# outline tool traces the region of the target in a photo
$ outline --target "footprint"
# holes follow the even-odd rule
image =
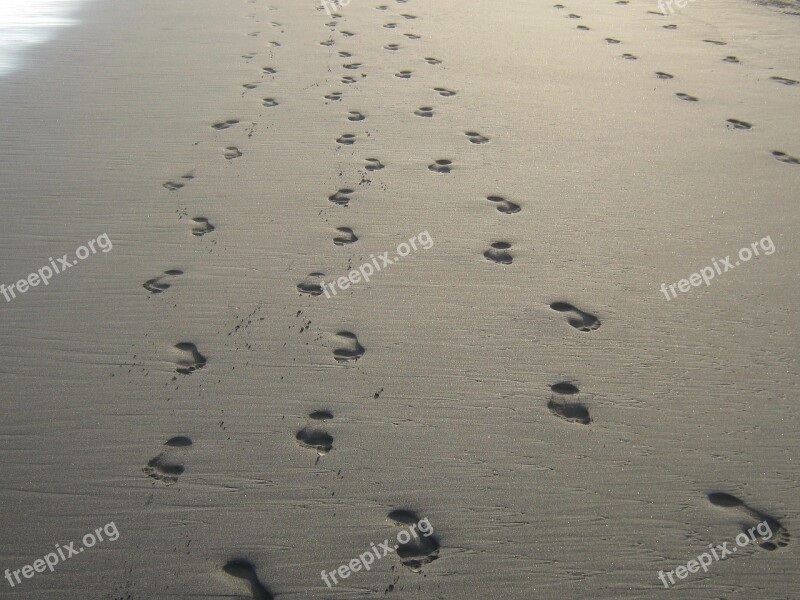
[[[412,75],[413,72],[409,70],[402,70],[395,74],[395,78],[396,77],[404,79],[410,79]]]
[[[662,26],[665,29],[669,30],[673,30],[677,29],[678,26],[675,24],[670,24]]]
[[[236,159],[242,156],[242,154],[237,147],[233,146],[225,147],[224,153],[224,157],[228,160]]]
[[[216,123],[211,126],[214,130],[222,130],[230,128],[239,123],[239,121],[234,119]]]
[[[556,311],[566,313],[568,323],[573,327],[581,331],[586,332],[592,331],[598,329],[602,323],[594,315],[584,312],[570,304],[565,302],[555,302],[550,304],[550,308]]]
[[[741,129],[748,130],[752,128],[752,124],[736,119],[727,119],[728,128]]]
[[[605,38],[605,41],[609,44],[617,44],[621,43],[620,40],[612,38]]]
[[[578,25],[576,28],[579,30],[585,31],[589,31],[590,29],[590,27],[583,25]]]
[[[424,60],[427,63],[431,65],[437,65],[442,63],[442,61],[438,59],[431,57],[425,57]]]
[[[199,352],[195,344],[188,342],[181,342],[174,346],[177,356],[175,361],[178,366],[176,371],[181,374],[188,375],[204,367],[207,362],[206,358]]]
[[[352,57],[352,54],[349,52],[344,51],[340,51],[339,53],[338,51],[338,55],[343,58],[347,58]]]
[[[417,16],[409,14],[401,14],[402,17],[409,20],[417,19]]]
[[[241,86],[247,90],[252,90],[257,88],[258,87],[258,83],[246,83]]]
[[[141,469],[147,476],[160,481],[167,485],[170,485],[176,482],[178,478],[185,470],[184,466],[168,459],[169,451],[163,451],[153,458]],[[192,440],[185,436],[176,436],[166,441],[164,445],[170,448],[183,448],[192,446]]]
[[[352,37],[356,35],[355,33],[348,31],[342,31],[340,32],[343,36],[348,37]]]
[[[296,286],[298,291],[303,294],[314,296],[318,296],[324,293],[322,285],[325,274],[320,272],[312,272],[300,283]]]
[[[574,19],[580,19],[583,18],[579,15],[572,13],[570,13],[567,17],[567,18]]]
[[[185,183],[173,181],[168,181],[161,185],[170,191],[176,191],[184,187]],[[194,175],[190,173],[181,177],[182,180],[187,181],[194,179]]]
[[[368,171],[375,171],[383,169],[385,167],[380,160],[373,158],[367,158],[365,168]]]
[[[334,358],[338,362],[355,361],[362,357],[365,352],[365,348],[359,343],[355,334],[347,331],[340,331],[336,334],[343,347],[338,348],[333,351]]]
[[[563,9],[566,7],[562,4],[556,4],[552,6],[557,9]]]
[[[451,97],[457,94],[455,93],[457,92],[440,87],[433,88],[433,90],[437,92],[440,96],[447,97]]]
[[[321,44],[319,45],[327,46],[331,46],[335,44],[336,43],[332,40],[327,40],[319,43]]]
[[[296,434],[296,440],[302,447],[314,450],[321,456],[330,452],[333,444],[333,437],[328,433],[322,430],[307,428],[300,429]]]
[[[352,229],[348,227],[337,227],[336,230],[340,233],[333,238],[334,244],[339,246],[346,245],[354,243],[359,239],[354,233]]]
[[[352,84],[358,81],[354,78],[350,76],[345,76],[339,81],[344,84]]]
[[[560,382],[551,386],[553,395],[549,400],[547,405],[549,410],[555,415],[569,422],[577,423],[587,425],[591,423],[589,412],[585,405],[577,401],[568,399],[569,396],[577,395],[580,391],[576,386],[568,382]]]
[[[388,6],[386,5],[380,5],[376,7],[374,7],[378,10],[384,11],[388,9]]]
[[[421,117],[432,117],[433,115],[433,108],[431,107],[421,107],[413,112],[415,113],[414,114]]]
[[[674,77],[673,75],[663,72],[656,72],[655,74],[657,78],[662,79],[673,79]]]
[[[279,42],[275,41],[270,41],[269,44],[270,46],[275,47],[280,47],[281,45]]]
[[[638,60],[638,57],[632,54],[628,53],[624,53],[622,56],[622,58],[629,60]]]
[[[476,144],[483,144],[488,142],[489,138],[478,133],[473,131],[466,131],[465,134],[468,138],[471,143]]]
[[[241,55],[242,58],[248,60],[252,60],[256,55],[257,57],[257,53],[248,53],[250,54]]]
[[[762,541],[757,544],[765,550],[772,551],[786,547],[790,542],[791,536],[787,529],[775,518],[765,513],[752,508],[737,497],[724,492],[713,492],[708,494],[708,500],[715,506],[726,508],[734,508],[745,514],[749,517],[757,520],[758,523],[766,522],[772,534],[767,540],[762,535]],[[747,529],[743,529],[743,533],[747,534]],[[755,532],[752,532],[750,536],[754,536]]]
[[[248,584],[253,600],[273,600],[273,594],[259,581],[254,565],[245,559],[233,559],[224,565],[223,570],[227,575],[241,580]]]
[[[402,34],[409,39],[414,40],[422,39],[421,38],[421,36],[416,34],[408,33]]]
[[[772,155],[778,160],[785,163],[795,165],[800,164],[800,160],[781,151],[772,151]]]
[[[332,92],[324,96],[324,98],[329,100],[336,101],[340,101],[342,96],[342,92]]]
[[[271,67],[263,67],[262,69],[262,73],[271,75],[277,73],[277,70]]]
[[[356,70],[362,67],[362,63],[356,63],[358,62],[354,63],[351,63],[345,64],[344,63],[343,68],[350,70]]]
[[[740,60],[735,56],[726,56],[723,60],[723,61],[731,63],[740,63]]]
[[[387,516],[388,521],[398,527],[403,528],[410,540],[405,543],[399,543],[395,548],[402,565],[415,572],[420,572],[422,567],[438,559],[440,547],[438,540],[429,532],[425,535],[421,535],[410,525],[417,525],[421,520],[415,512],[409,510],[399,509],[390,512]]]
[[[193,224],[192,229],[192,235],[200,237],[214,231],[215,227],[209,222],[207,218],[201,217],[196,217],[192,219]]]
[[[171,284],[161,280],[167,277],[172,277],[182,275],[183,271],[175,269],[165,271],[161,276],[149,280],[143,284],[143,287],[150,292],[156,294],[160,293],[170,288]]]
[[[511,244],[507,242],[492,242],[489,249],[484,252],[484,257],[489,260],[500,264],[509,265],[513,263],[513,257],[507,250],[511,248]]]
[[[703,41],[710,44],[714,45],[721,46],[727,45],[727,43],[722,41],[706,39],[703,40]]]
[[[273,98],[264,98],[261,104],[265,107],[274,107],[278,105],[279,103]]]
[[[384,49],[391,51],[396,51],[400,49],[400,45],[394,43],[393,44],[389,44],[385,46],[384,45]]]
[[[313,412],[309,414],[309,418],[313,420],[329,420],[333,419],[333,415],[330,411],[326,410],[319,410]]]
[[[690,102],[697,102],[698,98],[695,97],[684,93],[676,93],[676,96],[682,100]]]
[[[486,199],[491,202],[496,203],[496,209],[500,212],[506,214],[512,214],[517,213],[521,211],[521,206],[513,202],[509,201],[504,198],[500,196],[487,196]]]
[[[353,134],[342,134],[340,137],[336,138],[336,142],[340,144],[347,145],[353,145],[356,141],[356,136]]]
[[[365,120],[366,117],[360,112],[358,111],[349,111],[348,115],[349,115],[347,120],[356,122]]]
[[[385,24],[384,23],[383,27],[389,29],[393,29],[397,27],[398,25],[398,24],[394,22],[390,22]]]
[[[797,80],[790,79],[779,76],[771,76],[770,79],[782,84],[792,86],[800,84]]]
[[[347,206],[351,199],[349,196],[354,193],[354,190],[349,188],[341,188],[336,192],[328,197],[329,201],[342,206]]]
[[[428,166],[429,170],[437,173],[444,174],[450,173],[452,169],[452,161],[445,159],[439,159],[432,164]]]

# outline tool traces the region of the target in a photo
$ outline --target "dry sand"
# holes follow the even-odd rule
[[[0,234],[1,279],[7,286],[105,232],[114,248],[91,255],[62,274],[2,305],[2,568],[13,571],[113,520],[120,535],[12,587],[3,579],[0,598],[268,598],[589,598],[796,599],[800,594],[796,532],[800,524],[798,445],[798,198],[800,143],[800,17],[744,1],[698,0],[666,17],[651,0],[571,0],[562,8],[536,1],[353,0],[332,19],[312,0],[96,1],[85,6],[81,23],[28,54],[28,67],[0,81],[3,216]],[[399,531],[386,515],[400,508],[430,522],[435,534],[401,551],[416,572],[393,553],[329,589],[321,578]],[[666,590],[658,577],[759,522],[772,524],[775,550],[749,546]],[[299,293],[297,285],[336,279],[423,231],[433,242],[332,298]],[[668,301],[659,289],[768,236],[776,249]],[[432,172],[436,160],[452,161],[450,173]]]

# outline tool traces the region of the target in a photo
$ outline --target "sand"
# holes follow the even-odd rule
[[[120,533],[46,571],[0,587],[2,598],[595,598],[790,599],[800,594],[795,532],[800,525],[798,430],[794,417],[798,394],[798,190],[800,146],[800,19],[777,8],[740,1],[698,0],[665,17],[650,0],[542,2],[352,0],[333,18],[312,1],[106,0],[86,4],[76,25],[28,53],[26,67],[0,80],[3,218],[0,233],[1,280],[7,287],[105,233],[113,248],[92,252],[64,272],[2,304],[2,569],[16,570],[112,521]],[[666,588],[658,578],[759,522],[771,524],[773,550],[753,543]],[[424,518],[433,531],[328,587],[321,578]],[[760,255],[668,300],[661,290],[754,243]],[[413,237],[417,249],[335,294],[304,294],[377,260]]]

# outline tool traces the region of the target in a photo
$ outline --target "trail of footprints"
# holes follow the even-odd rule
[[[193,441],[187,436],[176,436],[166,441],[162,451],[148,462],[142,470],[149,477],[166,485],[174,484],[184,472],[183,457]],[[588,407],[581,401],[579,388],[569,380],[551,384],[547,408],[553,416],[568,423],[589,426],[592,422]],[[333,412],[318,409],[308,415],[308,423],[294,433],[298,447],[315,452],[318,460],[332,451],[334,440],[324,423],[333,419]],[[753,519],[767,520],[775,532],[772,539],[761,544],[763,549],[774,550],[787,546],[791,536],[778,520],[749,506],[734,496],[720,491],[707,496],[712,505],[735,511]],[[273,594],[259,578],[255,565],[245,558],[233,558],[220,568],[232,582],[256,600],[272,600]],[[432,535],[412,539],[395,547],[402,565],[416,573],[439,557],[440,542]],[[567,325],[580,333],[595,332],[602,324],[596,316],[562,300],[549,304],[551,310],[562,315]],[[365,356],[366,350],[354,332],[341,330],[333,335],[333,360],[340,364],[353,363]],[[179,342],[173,349],[176,373],[188,376],[204,368],[208,361],[193,342]],[[510,267],[514,258],[511,242],[493,240],[483,254],[486,261]],[[170,288],[176,278],[185,274],[180,269],[170,269],[144,283],[143,287],[151,294],[161,294]],[[316,297],[323,295],[326,274],[316,271],[308,274],[296,287],[301,295]],[[485,195],[486,202],[504,217],[520,213],[524,206],[501,195]],[[406,528],[419,522],[418,514],[399,508],[389,513],[387,520],[395,527]],[[332,238],[333,246],[346,247],[360,240],[352,228],[343,225],[335,228]],[[327,197],[330,202],[342,208],[349,207],[356,190],[345,185]],[[207,217],[196,216],[191,219],[193,236],[202,237],[216,230]],[[169,192],[178,193],[195,178],[193,172],[162,184]],[[441,158],[428,165],[428,170],[437,174],[450,174],[455,167],[453,160]],[[490,142],[490,137],[473,129],[463,132],[470,144],[481,145]],[[240,124],[240,119],[228,119],[211,124],[213,131],[224,132]],[[365,158],[364,171],[373,172],[386,168],[379,158]],[[230,161],[244,156],[239,147],[230,145],[223,148],[224,158]],[[334,141],[341,145],[355,145],[359,136],[355,133],[343,133]],[[800,164],[799,160],[779,150],[773,150],[772,157],[787,164]],[[726,121],[729,128],[749,131],[753,126],[745,121],[732,118]],[[422,106],[412,112],[418,117],[431,118],[436,114],[435,106]],[[453,98],[458,92],[438,85],[431,91],[443,98]],[[367,118],[360,110],[350,110],[345,117],[351,122],[363,122]],[[343,92],[332,91],[323,96],[326,103],[343,101]],[[364,65],[356,59],[341,65],[347,71],[361,71]],[[392,41],[382,46],[387,52],[396,53],[407,49]],[[798,81],[774,75],[771,80],[786,86],[798,85]],[[394,74],[396,79],[411,80],[414,70],[403,69]],[[277,67],[261,67],[261,75],[271,77],[279,75]],[[265,97],[261,102],[263,107],[272,108],[280,105],[274,97]],[[426,56],[421,61],[434,67],[443,63],[439,58]],[[390,33],[400,27],[399,21],[390,21],[381,26]],[[698,98],[679,91],[676,97],[689,102],[697,102]],[[402,32],[403,37],[410,41],[419,40],[421,36],[411,32]],[[674,75],[659,71],[654,75],[661,80],[672,80]],[[349,86],[357,81],[353,76],[344,75],[340,82]],[[341,14],[336,14],[327,25],[334,32]],[[245,92],[256,89],[260,82],[242,84]],[[615,38],[605,38],[605,44],[615,46],[624,42]],[[344,50],[337,53],[340,58],[353,59],[353,53]],[[319,43],[329,48],[337,44],[332,37]],[[410,22],[418,17],[404,12],[399,17]],[[344,39],[355,37],[355,32],[339,31]],[[259,54],[253,52],[242,56],[248,62]],[[726,43],[716,40],[703,40],[718,47]],[[735,56],[726,56],[725,62],[739,62]],[[636,55],[623,53],[622,58],[636,60]],[[580,24],[577,29],[590,32],[590,27]],[[374,7],[381,11],[389,10],[386,4]],[[568,19],[581,19],[580,15],[569,13]],[[283,31],[281,23],[273,22],[271,26]],[[616,5],[628,5],[628,0],[617,0]],[[279,47],[280,43],[272,40],[270,47]],[[677,29],[675,25],[666,25],[664,29]],[[251,32],[250,36],[257,37],[260,32]],[[408,0],[394,0],[404,5]]]
[[[785,164],[794,165],[800,165],[800,159],[788,154],[781,150],[771,150],[771,155],[777,160]],[[754,125],[740,119],[730,118],[725,121],[727,128],[731,130],[751,130]],[[797,80],[781,76],[769,76],[770,80],[786,86],[795,86],[800,84]],[[691,103],[697,103],[700,99],[694,95],[684,92],[676,92],[675,96],[680,100]],[[719,39],[702,39],[702,43],[717,47],[728,46],[727,42]],[[674,79],[674,75],[658,70],[655,75],[658,79],[667,80]],[[741,62],[736,56],[729,55],[721,59],[725,62],[737,64]],[[661,26],[662,29],[673,31],[678,29],[678,24],[670,23]],[[606,37],[605,42],[609,45],[622,44],[621,40],[614,38]],[[629,60],[638,60],[637,56],[630,53],[622,53],[621,58]],[[581,15],[574,13],[567,13],[566,19],[582,19]],[[565,4],[554,4],[553,7],[558,10],[566,9]],[[628,4],[628,0],[617,0],[615,4],[623,6]],[[666,14],[651,10],[646,12],[661,17]],[[590,27],[583,25],[577,25],[578,30],[589,31]]]

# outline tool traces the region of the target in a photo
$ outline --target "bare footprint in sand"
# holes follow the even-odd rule
[[[668,73],[664,72],[656,72],[655,74],[657,78],[662,79],[668,80],[674,78],[674,76]]]
[[[770,153],[778,160],[784,163],[789,164],[796,165],[800,164],[800,159],[796,158],[785,153],[784,152],[775,150]]]
[[[484,252],[484,257],[488,260],[499,264],[510,265],[513,261],[513,256],[508,251],[511,247],[511,243],[499,241],[497,242],[492,242],[489,249]]]
[[[342,93],[340,92],[332,92],[324,96],[325,99],[333,101],[340,101],[342,98]]]
[[[401,70],[395,74],[395,77],[403,79],[410,79],[412,76],[413,72],[409,70]]]
[[[750,507],[737,497],[725,492],[713,492],[708,494],[708,500],[715,506],[737,510],[750,518],[755,519],[758,524],[766,523],[769,531],[763,532],[759,528],[758,532],[763,538],[757,542],[759,547],[771,551],[786,547],[790,542],[791,536],[788,530],[775,518],[768,514]],[[751,541],[757,541],[754,534],[758,527],[754,525],[748,529],[743,529],[744,534]]]
[[[629,53],[624,53],[626,54],[622,54],[622,58],[626,59],[627,60],[638,60],[638,57],[634,55]]]
[[[433,65],[437,65],[442,63],[443,62],[439,59],[432,57],[425,57],[424,60],[427,64]]]
[[[504,214],[512,214],[517,213],[521,211],[521,207],[517,204],[506,199],[500,196],[487,196],[486,199],[491,202],[495,203],[496,207],[498,211]]]
[[[547,405],[549,410],[555,415],[569,422],[587,425],[591,422],[588,410],[585,405],[573,398],[579,393],[578,387],[571,383],[567,382],[559,382],[551,386],[552,396],[549,400]]]
[[[400,45],[395,43],[393,43],[385,46],[384,47],[386,50],[394,52],[400,49]]]
[[[233,146],[229,146],[224,149],[224,157],[228,160],[232,160],[241,157],[243,154],[238,148]]]
[[[699,98],[683,93],[676,93],[675,95],[680,99],[685,101],[692,102],[697,102]]]
[[[375,158],[367,158],[366,160],[365,169],[368,171],[376,171],[385,168],[385,165],[379,160]]]
[[[331,451],[333,446],[333,437],[325,431],[319,429],[304,427],[296,433],[296,439],[299,445],[308,449],[315,450],[319,456],[325,455]]]
[[[230,120],[218,122],[211,125],[212,128],[216,130],[224,130],[232,127],[239,124],[239,120],[234,119],[230,119]]]
[[[431,534],[433,530],[418,532],[416,526],[422,521],[414,511],[402,509],[398,509],[390,512],[387,516],[387,520],[392,524],[403,529],[406,533],[407,542],[403,543],[399,538],[401,531],[397,535],[399,544],[394,547],[400,560],[402,565],[415,572],[420,572],[422,567],[438,559],[440,547],[438,540]]]
[[[365,348],[359,343],[356,335],[348,331],[339,331],[336,335],[341,346],[333,351],[334,358],[338,362],[356,361],[363,356],[365,352]]]
[[[233,559],[224,565],[223,570],[228,576],[238,579],[247,584],[248,588],[253,600],[273,600],[273,596],[267,587],[262,584],[257,575],[254,565],[245,559]]]
[[[466,131],[465,134],[470,142],[474,144],[484,144],[489,142],[489,138],[477,132],[473,131]]]
[[[192,227],[192,235],[200,237],[212,232],[215,230],[215,226],[212,225],[207,218],[203,217],[196,217],[192,219],[193,226]]]
[[[265,107],[274,107],[279,105],[278,101],[276,99],[272,98],[264,98],[262,101],[262,105]]]
[[[769,79],[788,86],[792,86],[800,84],[797,80],[790,79],[779,76],[773,76]]]
[[[195,344],[190,342],[182,342],[175,345],[176,357],[175,361],[177,365],[176,371],[181,374],[188,375],[206,366],[207,360],[198,350]]]
[[[170,485],[176,482],[178,478],[185,470],[184,466],[170,459],[168,455],[173,453],[166,449],[150,460],[142,470],[147,476],[160,481],[167,485]],[[192,446],[192,440],[185,436],[176,436],[166,441],[164,445],[168,448],[185,448]]]
[[[752,129],[752,124],[736,119],[729,119],[726,121],[728,124],[728,128],[735,129],[748,130]]]
[[[334,244],[339,246],[352,244],[356,242],[359,238],[355,234],[351,228],[347,227],[337,227],[336,230],[338,233],[333,239]]]
[[[312,272],[301,282],[296,286],[298,291],[303,294],[314,296],[318,296],[324,293],[322,285],[325,274],[321,272]]]
[[[351,200],[350,195],[354,193],[354,190],[350,188],[341,188],[333,194],[328,197],[329,201],[341,206],[347,206]]]
[[[583,311],[566,302],[554,302],[550,304],[550,308],[559,312],[565,313],[569,324],[580,331],[589,332],[598,329],[602,323],[593,315]]]
[[[164,292],[171,287],[171,284],[164,280],[167,278],[178,276],[183,274],[183,271],[175,269],[165,271],[161,276],[149,280],[143,284],[143,287],[150,292],[156,294]]]
[[[740,60],[735,56],[726,56],[723,60],[724,62],[735,63],[740,63]]]
[[[348,120],[354,122],[359,122],[365,120],[366,117],[359,111],[349,111],[348,116]]]
[[[440,96],[445,97],[450,97],[455,96],[457,92],[441,87],[436,87],[432,89],[437,92]]]
[[[421,117],[428,117],[428,118],[432,117],[434,113],[433,111],[433,107],[429,107],[421,107],[414,111],[414,114]]]
[[[340,144],[347,145],[353,145],[356,141],[356,135],[352,134],[343,134],[337,138],[336,137],[336,142]]]
[[[162,184],[162,186],[170,191],[176,191],[182,188],[186,185],[185,182],[194,179],[194,175],[191,173],[181,176],[181,181],[169,181]]]
[[[452,161],[445,159],[439,159],[433,163],[428,166],[428,170],[441,174],[446,174],[450,173],[453,168],[453,164]]]

